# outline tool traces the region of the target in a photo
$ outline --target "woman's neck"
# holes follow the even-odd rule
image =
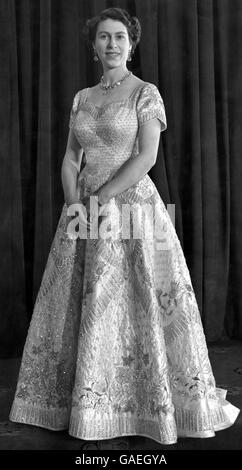
[[[108,69],[103,71],[103,79],[105,84],[110,85],[119,80],[130,71],[125,67],[120,68]]]

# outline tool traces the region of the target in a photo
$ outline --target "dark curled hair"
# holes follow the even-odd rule
[[[107,19],[111,19],[116,20],[122,22],[126,26],[130,41],[132,45],[131,54],[132,56],[135,49],[140,40],[141,34],[141,26],[138,18],[132,16],[125,10],[117,7],[113,7],[104,10],[97,15],[86,21],[85,25],[82,30],[82,34],[91,47],[91,43],[95,42],[96,33],[97,29],[99,23]]]

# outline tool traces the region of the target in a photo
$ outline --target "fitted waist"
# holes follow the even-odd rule
[[[78,176],[78,180],[84,179],[87,180],[93,180],[106,178],[111,179],[115,174],[120,167],[120,166],[115,167],[117,168],[103,168],[93,167],[87,164],[86,164],[84,168],[81,171]]]

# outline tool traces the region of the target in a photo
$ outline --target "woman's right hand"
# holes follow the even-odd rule
[[[80,210],[75,212],[75,214],[71,215],[66,215],[65,228],[65,232],[71,237],[71,233],[73,229],[71,230],[69,235],[68,232],[68,226],[71,221],[79,216],[80,221],[87,229],[88,234],[91,228],[92,223],[95,221],[95,216],[99,217],[98,218],[98,232],[102,222],[108,217],[110,216],[110,210],[108,210],[108,204],[104,204],[103,206],[98,205],[98,210],[97,214],[92,214],[90,206],[90,196],[86,196],[83,200],[76,201],[71,204],[80,204]],[[71,206],[70,203],[67,207]],[[85,210],[81,210],[81,208],[84,209]]]
[[[74,217],[75,216],[70,216],[66,215],[65,226],[64,231],[67,232],[68,226],[71,221]]]
[[[95,215],[98,219],[98,230],[102,222],[105,219],[110,216],[110,210],[108,206],[108,203],[103,205],[99,204],[97,206],[97,213],[92,215],[91,211],[90,202],[90,196],[98,196],[96,195],[98,194],[94,193],[88,197],[84,198],[83,203],[86,209],[87,217],[88,230],[90,230],[90,226],[95,219]]]

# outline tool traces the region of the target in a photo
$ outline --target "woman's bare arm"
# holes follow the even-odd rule
[[[68,137],[67,145],[62,165],[61,172],[61,176],[65,202],[68,206],[78,201],[77,186],[77,179],[81,164],[83,154],[83,150],[76,138],[71,128]]]
[[[160,137],[160,128],[161,124],[156,117],[145,122],[139,129],[139,153],[137,157],[126,161],[120,168],[115,175],[113,179],[106,183],[97,191],[98,199],[101,204],[105,204],[113,197],[121,193],[139,181],[149,171],[156,161]]]

